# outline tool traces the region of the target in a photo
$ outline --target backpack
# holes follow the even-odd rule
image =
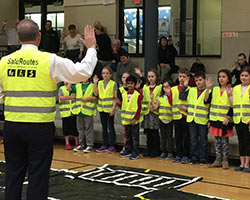
[[[198,58],[196,58],[196,62],[193,63],[190,70],[191,73],[204,72],[205,73],[206,72],[204,64],[202,63],[201,62]]]

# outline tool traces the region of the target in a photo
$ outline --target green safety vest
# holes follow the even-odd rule
[[[209,104],[204,104],[204,102],[206,90],[203,91],[201,95],[197,98],[198,91],[197,87],[192,87],[194,88],[190,88],[187,100],[188,104],[187,122],[191,122],[194,121],[195,123],[203,125],[207,125],[209,116],[208,117],[209,109]]]
[[[59,98],[59,110],[61,118],[67,117],[71,116],[72,112],[72,107],[71,100],[60,100]],[[63,96],[70,96],[70,95],[69,91],[68,91],[66,86],[61,86],[60,89],[62,90],[63,94]]]
[[[161,96],[160,98],[159,96],[159,119],[164,120],[172,121],[173,117],[172,116],[172,104],[171,106],[168,100],[166,100],[165,96]]]
[[[102,80],[98,82],[98,94],[99,92],[98,99],[97,110],[100,112],[104,112],[109,113],[111,110],[113,105],[114,99],[114,90],[115,82],[111,80],[108,83],[107,87],[104,90],[104,81]]]
[[[184,101],[179,99],[179,93],[178,86],[175,86],[171,88],[172,92],[172,108],[173,120],[178,120],[182,118],[182,113],[183,115],[187,115],[187,113],[186,112],[179,109],[178,106],[185,105],[183,106],[187,106],[187,102],[186,100]],[[188,91],[190,87],[188,87],[187,89]]]
[[[151,106],[152,108],[150,94],[150,89],[148,85],[144,85],[143,90],[143,94],[142,107],[142,111],[143,115],[145,115],[149,114],[150,110]],[[154,100],[156,103],[158,96],[159,98],[162,89],[162,85],[160,85],[162,84],[158,85],[154,88],[153,92],[154,96]],[[158,114],[158,112],[156,111],[153,113]]]
[[[247,88],[243,95],[241,97],[241,85],[238,85],[233,88],[233,120],[235,124],[240,124],[238,123],[242,122],[246,124],[250,121],[250,101],[249,96],[250,84]]]
[[[127,92],[122,93],[122,102],[121,115],[122,125],[127,125],[131,124],[131,122],[134,118],[138,108],[138,100],[140,93],[135,90],[131,97],[129,103],[127,100]],[[136,125],[137,124],[143,121],[143,116],[141,113],[139,120],[136,121]]]
[[[0,62],[0,77],[2,81],[3,89],[5,97],[5,111],[4,113],[6,121],[21,122],[35,122],[39,123],[46,122],[51,122],[55,121],[56,109],[57,84],[51,79],[49,67],[50,65],[51,54],[34,49],[22,49],[2,58]]]
[[[221,96],[220,93],[220,88],[219,86],[215,86],[213,89],[212,94],[212,99],[210,107],[209,119],[212,121],[219,121],[223,122],[227,116],[228,111],[230,107],[228,100],[228,96],[226,91],[225,90]]]

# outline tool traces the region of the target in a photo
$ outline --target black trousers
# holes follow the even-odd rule
[[[236,124],[236,129],[238,137],[239,145],[239,152],[240,156],[250,156],[250,135],[249,128],[248,124],[240,123],[238,124]]]
[[[174,121],[175,133],[175,139],[176,149],[176,153],[178,157],[182,157],[184,156],[189,157],[190,155],[190,140],[189,131],[189,127],[186,121],[186,118],[181,118],[180,120],[176,120]]]
[[[147,148],[149,155],[150,156],[154,157],[159,156],[160,150],[160,138],[158,129],[144,129],[144,133],[146,134],[147,138]]]
[[[138,155],[139,155],[139,124],[135,124],[137,125],[125,125],[126,142],[125,145],[125,151],[129,153],[134,153]]]
[[[26,196],[28,200],[47,200],[48,195],[49,181],[49,175],[51,162],[53,154],[53,140],[55,129],[54,123],[28,123],[10,122],[6,121],[4,124],[4,130],[3,134],[5,155],[6,165],[5,196],[5,200],[21,200],[22,196],[22,187],[25,176],[27,171],[28,179],[28,186]]]
[[[160,126],[161,140],[161,144],[162,152],[167,153],[173,153],[173,122],[171,122],[167,124],[164,124],[160,119]]]

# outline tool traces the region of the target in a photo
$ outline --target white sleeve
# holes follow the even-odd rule
[[[96,65],[97,61],[97,53],[95,49],[90,47],[87,51],[86,55],[82,60],[81,62],[74,63],[70,60],[69,59],[60,57],[55,54],[52,54],[50,62],[50,75],[53,81],[57,82],[64,81],[71,83],[77,83],[82,81],[86,81],[92,74]]]
[[[0,81],[0,104],[3,104],[4,102],[4,95],[2,83],[1,78]]]

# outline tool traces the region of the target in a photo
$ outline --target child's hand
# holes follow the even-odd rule
[[[109,114],[110,116],[114,116],[115,112],[115,109],[112,109]]]
[[[139,89],[140,87],[140,81],[137,81],[136,87],[134,88]]]
[[[150,95],[150,99],[153,100],[154,98],[154,94],[152,92]]]
[[[223,122],[223,125],[227,126],[229,121],[228,117],[227,119],[226,117]]]
[[[231,95],[233,91],[231,87],[233,85],[229,84],[228,83],[226,90],[228,96],[232,96]]]
[[[171,92],[171,88],[169,87],[170,88],[166,88],[166,92],[167,96],[170,96]]]
[[[142,73],[140,69],[138,68],[140,67],[137,67],[134,69],[135,73],[139,75],[139,77],[142,77]]]
[[[210,121],[209,123],[208,121],[207,128],[210,128],[210,124],[211,126]]]
[[[82,102],[87,102],[88,101],[87,97],[83,98],[82,97]]]
[[[131,122],[131,125],[135,125],[136,121],[134,118]]]
[[[187,111],[187,107],[183,105],[177,107],[182,111],[186,111],[185,112]]]
[[[100,80],[99,79],[97,75],[94,75],[93,80],[94,84],[98,84],[96,83]]]
[[[214,82],[213,83],[213,78],[212,77],[208,77],[206,80],[206,88],[209,89],[213,86]]]
[[[152,106],[150,109],[150,112],[154,112],[154,110]]]

